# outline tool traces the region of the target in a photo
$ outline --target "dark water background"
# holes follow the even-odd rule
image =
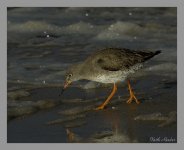
[[[8,89],[8,142],[97,142],[117,142],[121,143],[126,142],[151,142],[150,137],[156,137],[172,139],[177,142],[177,126],[176,122],[177,100],[177,12],[176,8],[140,8],[133,8],[129,7],[125,8],[40,8],[27,8],[8,8],[8,47],[7,51],[8,61],[7,71]],[[96,50],[109,47],[116,47],[134,49],[141,49],[153,51],[162,49],[162,53],[148,61],[143,69],[138,72],[131,78],[132,85],[141,104],[137,105],[134,103],[130,105],[125,104],[129,94],[126,89],[126,84],[124,83],[120,86],[117,93],[105,110],[96,112],[92,109],[104,101],[110,91],[111,87],[105,88],[93,82],[80,81],[72,84],[70,88],[60,98],[59,95],[63,83],[66,68],[75,63],[80,62]],[[69,127],[75,138],[67,140],[68,136],[66,131]],[[59,125],[49,125],[46,123],[60,119]],[[169,142],[164,140],[156,142]],[[142,119],[135,121],[137,117]]]

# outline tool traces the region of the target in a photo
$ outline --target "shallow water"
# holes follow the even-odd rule
[[[8,10],[8,82],[38,84],[63,84],[65,69],[72,64],[83,60],[90,54],[97,49],[108,47],[122,47],[136,49],[146,49],[154,51],[160,49],[164,52],[159,56],[153,58],[148,67],[153,64],[157,65],[157,68],[151,73],[159,73],[167,64],[167,69],[163,71],[165,74],[168,72],[176,73],[176,8],[17,8]]]
[[[158,122],[160,116],[167,119],[171,111],[176,113],[177,95],[177,22],[176,8],[132,8],[127,8],[16,8],[8,9],[8,48],[7,52],[8,58],[8,119],[8,142],[154,142],[149,140],[148,136],[174,137],[176,143],[176,121],[174,120],[174,125],[164,126],[164,122]],[[125,82],[120,83],[117,94],[104,111],[94,112],[93,108],[100,104],[107,96],[111,85],[106,85],[88,81],[81,81],[73,83],[60,98],[59,95],[64,79],[65,71],[70,65],[82,61],[93,52],[99,49],[108,47],[122,47],[132,49],[141,49],[153,51],[162,49],[162,53],[156,56],[149,61],[145,63],[145,67],[131,77],[133,87],[142,103],[140,106],[134,105],[127,106],[125,102],[128,96]],[[138,116],[154,116],[154,114],[160,114],[150,122],[132,120]],[[120,129],[121,133],[112,125],[114,116],[120,121]],[[84,118],[76,118],[72,120],[69,116],[74,114],[84,114]],[[57,126],[47,125],[55,121],[54,119],[58,120],[62,123]],[[67,141],[67,135],[77,137]],[[72,121],[65,121],[70,118]],[[67,131],[66,128],[73,129]],[[161,129],[159,125],[163,126]]]
[[[166,138],[175,140],[170,142],[177,142],[176,105],[176,87],[172,85],[166,88],[163,87],[164,83],[159,84],[159,88],[152,87],[145,89],[143,93],[140,88],[148,82],[147,78],[138,85],[139,89],[136,90],[137,96],[142,103],[138,105],[134,103],[128,105],[125,101],[129,98],[126,89],[119,88],[118,94],[114,96],[107,108],[101,111],[96,111],[92,110],[98,105],[102,103],[110,89],[102,89],[94,94],[94,91],[88,91],[88,94],[83,91],[78,91],[77,88],[73,89],[60,98],[60,104],[55,107],[40,110],[33,114],[11,120],[8,124],[8,142],[13,143],[19,142],[28,143],[35,142],[42,143],[46,142],[53,143],[78,142],[82,143],[89,142],[107,142],[128,143],[137,142],[141,143],[154,142],[150,137],[156,138],[160,137],[164,141],[155,141],[156,143],[161,142],[169,142],[163,139]],[[55,94],[60,89],[56,88],[53,89],[49,88],[40,88],[42,89],[31,91],[32,97],[22,98],[26,102],[31,100],[35,102],[41,99],[46,99],[46,92],[51,97],[49,97],[53,102],[58,100],[58,96]],[[105,97],[98,97],[101,93]],[[69,135],[67,135],[67,130],[69,130]],[[92,93],[93,98],[90,98]],[[86,94],[85,98],[82,96]],[[72,138],[69,137],[73,134]]]

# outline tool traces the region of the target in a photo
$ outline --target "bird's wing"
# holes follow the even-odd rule
[[[91,61],[93,65],[98,66],[98,68],[109,71],[118,71],[124,69],[128,69],[138,63],[141,63],[160,53],[160,51],[153,52],[145,51],[138,51],[126,49],[110,48],[106,49],[104,49],[99,51],[96,53],[95,53],[88,58],[87,61]]]
[[[111,71],[118,71],[122,69],[122,63],[119,57],[115,55],[111,54],[107,55],[104,55],[104,56],[97,59],[96,62],[96,63],[101,69]]]
[[[118,71],[122,69],[127,69],[137,63],[141,62],[143,59],[141,55],[139,54],[135,54],[135,53],[128,50],[111,50],[110,48],[110,50],[103,53],[102,51],[96,58],[96,65],[98,65],[101,69],[111,71]]]

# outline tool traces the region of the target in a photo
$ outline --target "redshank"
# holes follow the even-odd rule
[[[90,80],[103,83],[111,83],[113,84],[113,88],[111,93],[105,101],[100,106],[95,109],[97,110],[104,109],[104,108],[109,102],[117,90],[117,88],[116,83],[125,80],[129,75],[134,73],[138,70],[143,67],[143,63],[161,52],[160,50],[154,52],[146,51],[141,51],[131,50],[123,48],[108,48],[97,51],[93,54],[87,58],[84,62],[80,63],[74,65],[69,68],[66,74],[66,77],[62,93],[72,82],[85,79],[86,80]],[[129,78],[128,81],[128,87],[130,95],[129,100],[128,98],[127,103],[131,103],[134,99],[137,104],[141,103],[140,102],[136,97],[130,84]]]

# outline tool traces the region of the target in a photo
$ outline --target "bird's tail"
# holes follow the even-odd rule
[[[161,50],[158,50],[154,52],[154,55],[157,55],[161,53]]]
[[[158,51],[152,52],[146,53],[148,54],[144,57],[144,61],[145,61],[155,56],[156,55],[160,54],[161,52],[161,50],[156,50]]]

